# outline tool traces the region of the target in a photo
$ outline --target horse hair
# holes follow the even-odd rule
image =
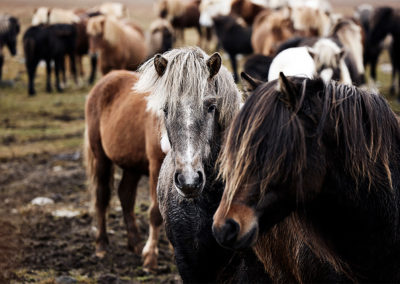
[[[144,93],[149,92],[147,108],[157,113],[161,118],[164,107],[168,108],[168,114],[174,116],[178,100],[181,100],[183,96],[187,96],[194,100],[198,100],[198,106],[202,106],[206,88],[210,87],[210,83],[217,91],[217,106],[220,111],[219,122],[224,128],[230,123],[234,115],[238,110],[239,103],[241,100],[241,94],[234,83],[233,78],[229,71],[222,65],[217,75],[210,79],[206,60],[210,57],[198,47],[187,47],[186,48],[174,49],[163,54],[163,57],[169,61],[165,71],[166,75],[160,77],[155,70],[153,59],[148,60],[138,69],[141,74],[139,81],[134,87],[135,91]],[[237,96],[232,96],[233,92]]]

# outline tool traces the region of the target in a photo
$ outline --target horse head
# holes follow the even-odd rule
[[[299,200],[312,198],[322,187],[326,168],[325,164],[324,147],[318,144],[319,123],[322,112],[321,94],[324,89],[324,82],[319,79],[305,88],[305,83],[308,79],[292,77],[285,77],[281,72],[279,79],[271,82],[262,84],[248,76],[242,76],[249,88],[255,89],[233,121],[226,135],[225,143],[219,158],[220,174],[225,181],[226,185],[221,202],[214,216],[213,233],[216,239],[222,246],[237,249],[252,246],[258,238],[260,232],[263,233],[282,220],[295,210]],[[303,192],[303,188],[312,188],[307,193]]]
[[[345,50],[337,45],[333,40],[326,38],[322,38],[315,43],[312,48],[308,48],[308,51],[311,57],[313,58],[317,75],[321,77],[325,82],[329,82],[331,80],[339,81],[343,83],[351,84],[352,82],[350,76],[349,71],[344,61],[346,54]]]
[[[221,58],[218,52],[209,57],[201,50],[197,48],[189,48],[191,49],[173,50],[162,55],[157,55],[141,67],[142,75],[135,89],[143,91],[151,91],[148,100],[148,108],[152,109],[162,117],[164,127],[162,138],[162,149],[168,149],[172,157],[174,170],[173,183],[177,191],[181,196],[190,198],[198,196],[202,191],[206,182],[206,177],[210,171],[214,172],[213,164],[218,154],[222,131],[226,128],[228,121],[239,108],[240,96],[232,79],[232,75],[227,71],[225,67],[221,67]]]
[[[5,21],[7,21],[4,28],[4,31],[0,31],[1,32],[3,33],[3,37],[4,41],[8,48],[11,54],[11,55],[15,56],[16,54],[17,37],[20,31],[20,25],[18,19],[14,17],[10,16],[6,16]]]

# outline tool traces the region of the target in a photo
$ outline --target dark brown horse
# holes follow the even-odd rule
[[[159,230],[162,220],[158,207],[156,196],[156,188],[159,171],[164,155],[160,148],[159,125],[157,117],[151,111],[147,111],[147,94],[134,92],[132,88],[137,81],[139,76],[135,73],[126,71],[115,71],[102,78],[94,87],[87,98],[86,107],[86,124],[85,149],[87,172],[94,195],[98,229],[96,241],[96,253],[97,257],[103,257],[106,252],[108,241],[106,230],[106,210],[109,203],[114,174],[113,165],[119,166],[123,171],[123,176],[118,188],[118,193],[128,234],[128,248],[139,254],[141,238],[135,222],[134,207],[138,181],[142,175],[149,175],[149,180],[151,200],[150,213],[150,229],[149,238],[143,250],[144,266],[151,269],[157,267],[157,257],[158,253],[157,246]]]
[[[360,282],[400,282],[400,157],[400,129],[397,118],[383,97],[378,94],[365,92],[354,87],[333,82],[325,83],[320,79],[288,78],[281,73],[278,80],[260,85],[249,98],[230,126],[220,158],[221,175],[227,181],[222,200],[214,216],[213,231],[218,242],[224,246],[237,249],[253,246],[257,254],[274,281],[281,281],[280,276],[287,282],[349,281]]]

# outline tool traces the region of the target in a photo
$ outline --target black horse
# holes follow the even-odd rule
[[[76,81],[75,51],[76,39],[76,28],[74,25],[64,24],[56,24],[52,25],[42,25],[30,27],[24,34],[23,41],[26,64],[29,80],[28,95],[35,95],[34,81],[37,65],[41,60],[45,60],[46,64],[47,77],[46,84],[46,92],[52,92],[51,83],[51,62],[54,62],[55,67],[56,85],[57,91],[62,92],[59,76],[60,71],[65,73],[65,56],[68,55],[71,63],[71,71]]]
[[[238,18],[233,16],[227,15],[229,16],[218,16],[213,19],[215,29],[218,39],[219,44],[229,55],[233,71],[235,82],[238,82],[237,64],[236,55],[241,54],[251,54],[253,50],[251,43],[252,28],[243,23],[238,22]]]
[[[400,281],[400,130],[397,118],[384,98],[378,94],[366,92],[354,87],[333,82],[325,83],[320,79],[307,79],[295,77],[285,77],[281,72],[279,80],[259,85],[230,125],[220,159],[221,172],[226,184],[221,202],[214,217],[213,230],[217,240],[224,246],[239,249],[253,246],[268,271],[274,276],[278,269],[283,275],[294,275],[296,282],[319,281],[312,275],[329,273],[321,271],[303,256],[301,244],[307,244],[318,260],[333,267],[335,271],[354,282],[385,282],[396,283]]]
[[[367,44],[369,45],[372,50],[378,50],[383,41],[387,35],[391,35],[393,39],[391,48],[390,49],[390,54],[392,66],[392,82],[390,90],[391,94],[395,95],[396,91],[396,74],[400,74],[400,52],[399,54],[400,46],[400,10],[389,7],[380,7],[375,10],[372,17],[370,31]],[[400,77],[398,81],[399,91],[400,95]]]
[[[3,46],[7,46],[12,56],[15,56],[17,51],[16,46],[17,40],[17,36],[20,30],[20,25],[18,19],[14,17],[7,15],[0,15],[0,83],[2,79],[2,67],[4,63],[4,56],[2,52]]]

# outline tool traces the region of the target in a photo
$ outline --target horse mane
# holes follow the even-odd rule
[[[231,126],[226,139],[225,149],[219,159],[221,176],[228,182],[225,190],[228,192],[228,205],[231,202],[237,190],[247,182],[246,178],[262,170],[260,188],[262,194],[266,193],[272,181],[281,180],[285,181],[294,180],[301,181],[301,177],[307,163],[305,133],[303,123],[297,114],[287,108],[279,99],[280,93],[276,87],[277,82],[273,81],[260,86],[248,100]],[[379,188],[379,184],[392,187],[392,181],[389,160],[394,150],[393,139],[400,139],[400,129],[397,119],[384,98],[378,94],[366,92],[355,87],[331,81],[320,91],[323,95],[322,102],[323,109],[317,132],[318,141],[322,140],[329,118],[333,121],[334,141],[341,152],[346,170],[357,183],[364,179],[368,180],[370,188]],[[321,79],[304,79],[292,77],[302,90],[300,102],[304,102],[307,85],[323,84]],[[269,133],[264,133],[267,128]],[[265,144],[268,138],[268,146]],[[247,121],[246,125],[243,120]]]
[[[219,123],[225,129],[230,123],[235,113],[238,112],[241,99],[241,94],[234,83],[232,75],[223,65],[217,74],[211,79],[209,79],[209,72],[205,62],[209,57],[204,51],[197,47],[184,47],[186,48],[174,49],[163,54],[163,57],[169,61],[164,74],[161,78],[155,70],[153,57],[144,63],[138,70],[141,75],[134,87],[135,92],[149,92],[147,108],[162,117],[164,107],[168,107],[168,114],[174,116],[178,102],[185,96],[190,96],[191,99],[198,100],[198,106],[202,106],[205,92],[209,88],[215,88],[217,93],[217,107],[219,111]]]

